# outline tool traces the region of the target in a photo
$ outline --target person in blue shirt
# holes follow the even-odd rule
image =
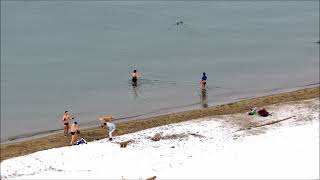
[[[203,75],[200,82],[202,90],[203,89],[205,89],[206,85],[207,77],[205,72],[203,72]]]

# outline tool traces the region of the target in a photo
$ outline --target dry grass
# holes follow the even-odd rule
[[[129,122],[117,123],[117,131],[113,134],[116,136],[131,133],[158,126],[181,122],[203,117],[219,115],[239,113],[246,113],[250,107],[262,107],[274,104],[293,101],[297,101],[319,97],[319,87],[311,88],[290,92],[260,97],[244,100],[238,102],[214,106],[207,108],[175,113],[148,118]],[[70,137],[64,137],[62,133],[40,138],[26,141],[13,144],[1,145],[1,161],[13,157],[29,154],[37,151],[49,149],[58,147],[67,146],[70,141]],[[107,132],[98,125],[96,128],[90,128],[81,130],[81,136],[89,142],[90,141],[101,139],[107,137]]]

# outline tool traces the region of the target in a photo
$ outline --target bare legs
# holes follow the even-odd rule
[[[67,133],[68,135],[69,125],[64,125],[64,134],[66,137]]]
[[[71,140],[70,145],[73,145],[77,142],[78,136],[76,131],[72,136],[71,134]]]

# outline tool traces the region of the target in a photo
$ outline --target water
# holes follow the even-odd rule
[[[69,110],[76,118],[82,127],[96,124],[99,116],[110,114],[118,118],[133,117],[194,108],[198,108],[266,93],[271,93],[278,89],[290,89],[319,83],[319,45],[313,42],[319,41],[319,1],[200,1],[154,1],[150,2],[140,1],[60,1],[56,2],[38,1],[1,1],[1,141],[62,128],[61,118],[65,110]],[[140,86],[133,88],[130,82],[130,75],[135,68],[142,74]],[[208,87],[205,95],[199,91],[199,82],[203,71],[208,74]],[[173,25],[181,19],[184,24],[177,26]]]

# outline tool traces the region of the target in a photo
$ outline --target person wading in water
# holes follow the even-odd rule
[[[203,75],[200,82],[202,90],[205,90],[206,86],[207,77],[205,72],[203,72]]]
[[[132,80],[133,86],[137,86],[137,83],[139,77],[140,79],[140,74],[136,71],[138,70],[134,70],[132,74]]]

